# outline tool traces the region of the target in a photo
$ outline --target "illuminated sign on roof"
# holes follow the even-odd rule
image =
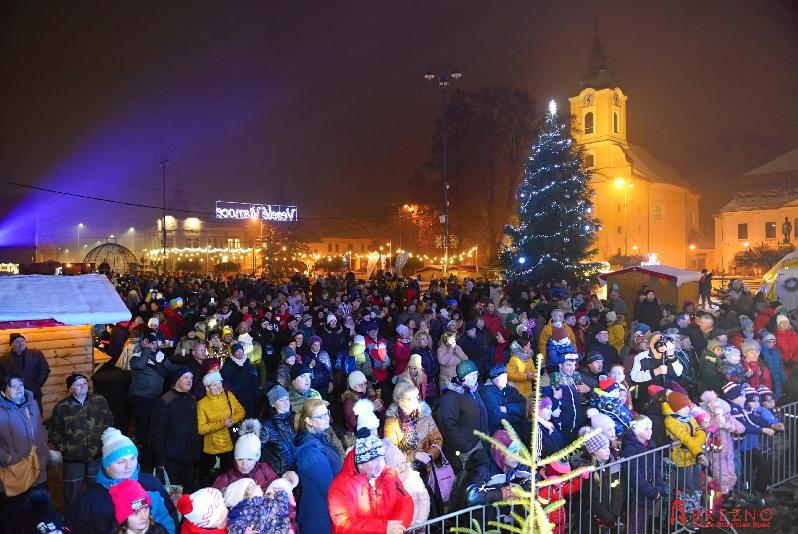
[[[217,201],[216,204],[215,215],[217,219],[249,219],[280,222],[298,221],[298,210],[296,206],[271,205],[267,204],[244,203]]]

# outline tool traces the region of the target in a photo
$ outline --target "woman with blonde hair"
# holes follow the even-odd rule
[[[297,471],[302,487],[302,497],[298,506],[297,521],[302,532],[311,532],[315,534],[325,534],[331,532],[332,526],[327,504],[327,495],[330,485],[343,466],[342,458],[325,435],[330,428],[330,419],[329,402],[319,399],[307,399],[303,405],[297,421],[296,453]]]
[[[402,381],[395,386],[393,393],[394,402],[388,408],[384,431],[385,439],[391,441],[405,454],[410,465],[415,461],[428,465],[431,459],[436,460],[440,459],[443,442],[443,438],[433,418],[431,409],[426,402],[420,400],[419,389],[409,383]]]

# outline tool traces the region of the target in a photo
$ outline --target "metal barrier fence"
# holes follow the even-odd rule
[[[586,478],[580,479],[578,490],[563,496],[567,501],[557,516],[550,516],[558,525],[554,533],[583,534],[677,534],[711,526],[733,529],[735,524],[769,519],[761,514],[766,505],[764,498],[780,486],[798,477],[798,402],[778,408],[778,415],[785,428],[772,437],[760,436],[757,449],[738,441],[731,452],[709,441],[703,448],[710,465],[679,465],[677,450],[681,444],[677,442],[635,456],[623,458],[600,466]],[[513,523],[512,512],[525,516],[526,509],[490,505],[473,507],[447,514],[410,528],[407,532],[417,534],[443,534],[455,527],[471,527],[473,519],[486,531],[488,521],[497,520]],[[758,508],[760,515],[744,514],[741,522],[740,510]]]

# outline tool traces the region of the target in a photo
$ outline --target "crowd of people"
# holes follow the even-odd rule
[[[66,377],[65,396],[45,425],[41,413],[41,390],[48,373],[46,360],[19,335],[12,335],[10,351],[0,359],[0,532],[161,533],[397,533],[446,512],[506,499],[532,478],[556,477],[582,466],[596,467],[593,477],[605,476],[600,466],[676,441],[670,460],[687,474],[679,490],[688,507],[702,505],[702,472],[711,477],[713,491],[730,503],[744,462],[756,463],[755,491],[764,493],[769,478],[762,438],[785,430],[777,406],[798,400],[798,335],[795,315],[735,282],[717,308],[703,292],[701,308],[687,301],[677,310],[662,304],[653,290],[643,287],[636,302],[625,302],[614,286],[604,301],[584,287],[555,282],[526,287],[481,279],[421,281],[378,273],[371,281],[356,280],[351,273],[310,278],[299,275],[275,283],[265,277],[111,276],[133,317],[129,322],[105,326],[96,339],[112,360],[92,377],[76,373]],[[547,495],[591,504],[575,508],[598,526],[614,526],[628,502],[605,494],[615,485],[578,479],[545,489]],[[582,449],[534,474],[474,434],[479,430],[516,453],[524,446],[540,457],[550,456],[596,428]],[[676,491],[662,481],[661,464],[623,472],[650,502]],[[46,465],[59,461],[63,475],[63,514],[57,513],[47,490]],[[640,501],[626,532],[645,532],[646,513]],[[98,392],[103,375],[128,377],[125,385]],[[549,517],[561,530],[568,519],[561,509]],[[530,443],[534,412],[538,412],[538,441]],[[536,369],[536,354],[542,354],[543,369]]]

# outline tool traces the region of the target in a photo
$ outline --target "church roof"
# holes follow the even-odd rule
[[[786,173],[798,171],[798,146],[782,155],[746,173],[745,176],[758,175],[774,174],[781,173]]]
[[[778,209],[798,199],[798,186],[792,185],[777,185],[767,186],[759,185],[757,186],[749,187],[739,190],[735,195],[719,212],[755,211],[773,209]]]
[[[595,37],[590,56],[588,70],[581,77],[581,83],[583,87],[597,89],[614,88],[616,84],[614,74],[608,69],[603,46],[599,38],[598,22],[596,22]]]
[[[649,152],[645,149],[637,145],[629,144],[625,146],[619,145],[621,149],[624,153],[628,162],[632,165],[635,171],[654,182],[666,183],[683,187],[695,192],[688,180],[683,177],[678,171],[671,166],[658,160]]]

